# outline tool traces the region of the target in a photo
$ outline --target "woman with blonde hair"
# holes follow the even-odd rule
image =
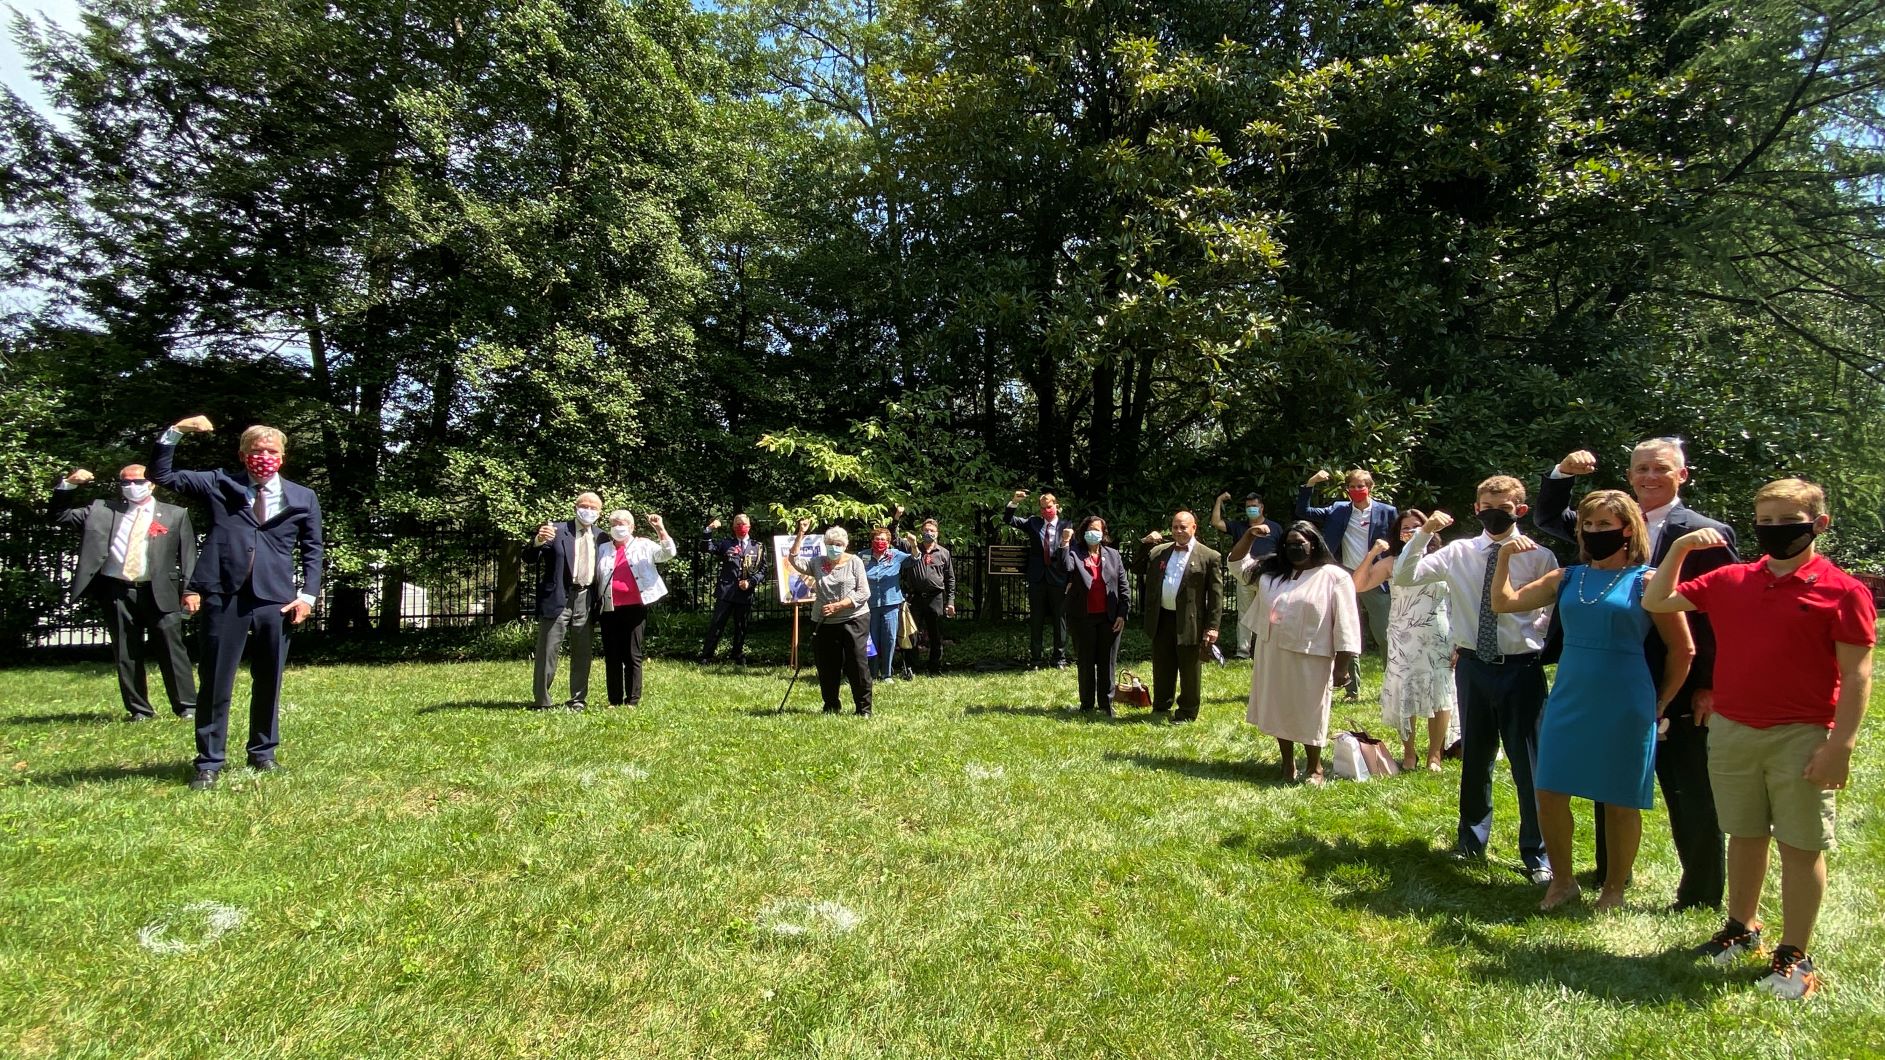
[[[1529,610],[1556,603],[1564,630],[1564,648],[1540,725],[1534,784],[1541,828],[1554,878],[1540,906],[1548,911],[1579,897],[1571,860],[1574,827],[1569,799],[1580,796],[1605,805],[1608,871],[1597,908],[1620,908],[1641,838],[1641,811],[1652,807],[1655,746],[1659,719],[1685,680],[1694,651],[1686,621],[1672,622],[1679,614],[1650,616],[1641,606],[1644,587],[1652,572],[1646,564],[1649,538],[1636,500],[1618,490],[1590,492],[1578,506],[1576,531],[1582,563],[1548,573],[1516,591],[1510,584],[1510,557],[1540,547],[1521,535],[1501,546],[1493,578],[1492,607],[1498,614]],[[1652,622],[1669,650],[1660,681],[1650,671],[1644,644]]]

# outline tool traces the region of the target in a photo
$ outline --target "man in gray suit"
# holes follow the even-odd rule
[[[201,602],[196,593],[185,591],[197,559],[197,540],[186,508],[156,501],[143,464],[124,466],[118,478],[119,497],[80,504],[78,488],[93,481],[91,472],[78,468],[62,478],[53,492],[52,509],[56,525],[79,528],[82,534],[78,565],[70,589],[73,600],[89,597],[99,603],[105,614],[117,668],[121,697],[131,723],[153,719],[146,678],[147,639],[156,641],[156,659],[174,714],[191,718],[198,698],[183,626],[187,614],[194,614]]]

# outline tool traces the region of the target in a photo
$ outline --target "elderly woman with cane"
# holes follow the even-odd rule
[[[814,661],[826,713],[841,713],[839,694],[842,680],[849,683],[857,716],[870,716],[872,707],[871,676],[866,665],[870,588],[863,561],[848,553],[848,533],[839,525],[825,530],[823,556],[803,557],[799,551],[812,527],[811,519],[800,519],[790,552],[792,568],[812,582],[816,591],[812,607]]]

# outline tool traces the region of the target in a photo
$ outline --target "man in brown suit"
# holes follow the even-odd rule
[[[1200,706],[1202,658],[1217,641],[1223,605],[1223,572],[1221,555],[1196,539],[1196,518],[1190,511],[1180,511],[1172,517],[1170,542],[1157,530],[1147,535],[1141,542],[1146,548],[1144,568],[1145,629],[1152,642],[1153,686],[1153,711],[1158,714],[1172,709],[1176,689],[1177,712],[1171,717],[1175,723],[1196,720]]]

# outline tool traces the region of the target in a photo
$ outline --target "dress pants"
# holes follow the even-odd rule
[[[1058,664],[1066,661],[1067,624],[1064,586],[1056,587],[1044,576],[1040,581],[1029,583],[1030,619],[1030,661],[1038,666],[1042,661],[1045,625],[1051,621],[1053,632],[1053,649],[1052,662]]]
[[[148,694],[146,661],[149,654],[147,638],[156,640],[156,660],[172,710],[178,714],[196,708],[197,690],[185,628],[186,611],[165,613],[158,609],[150,583],[129,583],[120,579],[102,576],[94,580],[92,591],[103,606],[113,649],[122,703],[131,715],[145,717],[155,716]]]
[[[1536,653],[1508,656],[1500,664],[1481,661],[1475,653],[1461,649],[1454,674],[1462,728],[1463,758],[1460,786],[1457,849],[1466,854],[1483,857],[1489,840],[1493,813],[1493,769],[1501,740],[1515,786],[1520,818],[1519,852],[1527,870],[1548,867],[1532,782],[1536,763],[1538,727],[1547,693],[1543,669]]]
[[[744,646],[753,597],[753,591],[742,591],[735,587],[728,590],[716,600],[702,653],[703,657],[711,658],[717,649],[723,630],[730,620],[732,627],[730,657],[737,662],[744,662]]]
[[[649,609],[644,605],[620,606],[599,613],[597,617],[602,639],[608,700],[611,705],[638,705],[642,695],[644,652],[644,636]]]
[[[867,613],[845,620],[817,624],[813,634],[813,655],[825,712],[841,711],[840,688],[848,680],[857,714],[869,715],[872,708],[872,682],[866,663]]]
[[[289,638],[284,602],[258,599],[247,585],[240,593],[203,593],[201,610],[205,621],[205,655],[202,666],[208,694],[207,710],[199,707],[196,718],[196,770],[218,772],[224,764],[234,682],[246,649],[249,658],[252,683],[249,735],[246,750],[250,763],[273,761],[279,738],[279,697]]]
[[[940,674],[942,667],[942,625],[945,615],[945,599],[939,593],[925,600],[912,600],[911,605],[913,614],[927,644],[927,657],[926,672],[931,675]]]
[[[1718,823],[1708,771],[1706,727],[1695,725],[1688,701],[1690,693],[1684,690],[1670,706],[1668,735],[1656,745],[1655,768],[1665,805],[1674,849],[1682,869],[1674,900],[1678,907],[1720,908],[1725,886],[1725,838]],[[1596,877],[1601,882],[1608,871],[1603,804],[1595,805]]]
[[[570,702],[585,705],[592,663],[591,589],[571,589],[567,606],[554,618],[540,620],[536,646],[534,674],[534,704],[541,709],[553,706],[551,691],[556,676],[558,655],[566,638],[570,641]]]
[[[1118,651],[1122,634],[1113,629],[1113,621],[1103,612],[1095,614],[1082,612],[1071,622],[1075,650],[1081,710],[1111,709],[1114,703]]]
[[[1201,697],[1202,658],[1197,644],[1184,645],[1177,642],[1178,617],[1175,611],[1161,608],[1152,643],[1153,687],[1153,709],[1161,711],[1171,709],[1176,685],[1177,719],[1192,719],[1198,716]]]

